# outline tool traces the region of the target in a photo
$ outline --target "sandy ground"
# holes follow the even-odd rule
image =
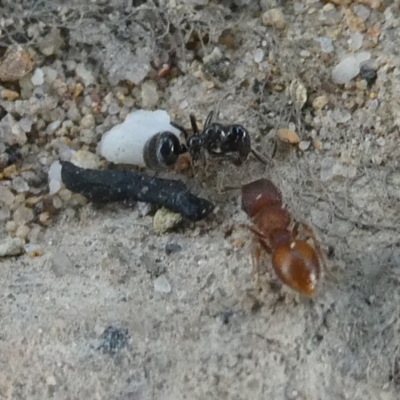
[[[152,217],[143,213],[141,206],[121,204],[98,206],[90,204],[73,209],[65,208],[37,238],[44,256],[34,258],[24,255],[0,260],[0,399],[260,399],[315,400],[319,399],[386,400],[398,398],[400,379],[399,316],[400,284],[398,227],[399,213],[398,129],[395,91],[398,86],[398,13],[389,25],[385,3],[371,14],[366,27],[379,26],[381,33],[378,44],[367,49],[378,62],[378,80],[362,105],[345,107],[360,94],[357,88],[335,86],[330,80],[330,72],[346,49],[347,27],[345,20],[313,23],[324,5],[315,1],[307,1],[303,12],[295,12],[292,2],[262,2],[262,7],[208,9],[187,7],[188,12],[167,8],[171,21],[192,24],[210,35],[207,54],[217,45],[223,22],[238,29],[236,45],[224,51],[231,60],[233,78],[211,90],[193,67],[163,88],[157,107],[166,109],[183,122],[191,111],[204,118],[210,109],[219,108],[221,121],[244,123],[252,134],[258,151],[270,152],[275,129],[293,124],[302,139],[314,128],[317,132],[316,140],[330,144],[320,151],[312,149],[300,154],[297,149],[280,143],[272,166],[264,166],[252,157],[240,168],[227,163],[212,165],[208,175],[193,178],[193,190],[216,203],[213,216],[198,223],[185,222],[172,232],[159,236],[153,232]],[[220,192],[223,185],[248,182],[263,176],[271,178],[282,190],[287,207],[299,218],[313,225],[328,259],[319,293],[310,301],[282,287],[270,269],[263,278],[263,292],[256,291],[251,270],[251,235],[242,225],[248,221],[240,208],[239,191]],[[309,106],[301,113],[289,100],[289,93],[272,89],[273,85],[289,86],[295,78],[305,80],[309,95],[328,93],[330,103],[320,115]],[[64,55],[91,66],[87,35],[96,27],[84,9],[84,24],[69,26],[71,46]],[[341,28],[332,62],[321,61],[316,38],[337,26]],[[286,31],[262,26],[261,13],[273,6],[281,6],[286,18]],[[267,72],[248,61],[266,39],[272,67]],[[270,79],[274,83],[265,93],[256,91],[254,79]],[[379,93],[380,108],[372,113],[367,105],[372,91]],[[93,67],[97,79],[107,79],[107,62],[104,68]],[[106,22],[96,41],[107,42],[109,33]],[[350,120],[332,115],[350,109]],[[331,173],[337,160],[346,173]],[[348,8],[337,8],[335,12],[342,17]],[[272,77],[274,68],[281,70],[276,79]],[[384,145],[376,139],[383,136]],[[120,7],[116,1],[110,7]]]

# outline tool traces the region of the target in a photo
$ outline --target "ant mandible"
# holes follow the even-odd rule
[[[242,208],[252,221],[254,226],[248,228],[254,233],[254,245],[252,255],[254,269],[259,272],[263,250],[270,254],[273,268],[280,280],[294,290],[306,296],[311,297],[315,294],[321,275],[321,265],[324,260],[322,252],[312,230],[308,225],[294,221],[288,210],[283,207],[281,192],[269,179],[260,179],[242,186]],[[301,226],[306,237],[299,240],[299,230]],[[312,239],[312,246],[308,243],[307,239]]]

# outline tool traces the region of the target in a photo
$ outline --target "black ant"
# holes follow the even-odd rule
[[[239,166],[245,162],[250,152],[260,161],[266,164],[269,162],[265,158],[253,149],[251,145],[251,139],[249,133],[242,125],[238,124],[225,125],[212,121],[215,112],[211,111],[208,115],[205,121],[204,126],[202,131],[199,130],[195,116],[190,113],[190,120],[193,133],[189,136],[184,128],[178,125],[172,124],[183,133],[186,138],[186,149],[182,146],[182,152],[188,151],[191,157],[192,162],[195,163],[199,158],[203,151],[207,151],[208,154],[212,156],[230,160],[234,164]]]

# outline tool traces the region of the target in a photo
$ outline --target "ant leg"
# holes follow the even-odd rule
[[[252,267],[252,274],[254,278],[255,276],[255,284],[257,292],[261,292],[260,275],[261,265],[262,247],[259,241],[255,238],[253,238],[252,245],[251,253]]]
[[[216,152],[212,150],[209,150],[208,153],[211,157],[225,161],[229,161],[235,165],[236,166],[241,166],[245,160],[241,157],[233,154]]]
[[[211,123],[214,115],[214,113],[212,110],[208,115],[205,121],[203,126],[203,130],[207,128]]]
[[[255,157],[257,160],[266,165],[272,164],[271,163],[271,158],[270,156],[266,157],[253,148],[251,148],[251,152]]]

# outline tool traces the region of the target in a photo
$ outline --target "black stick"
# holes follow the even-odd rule
[[[162,206],[179,213],[189,220],[196,221],[203,219],[214,209],[214,205],[208,201],[198,197],[191,193],[183,182],[179,180],[171,180],[152,177],[130,171],[82,169],[67,161],[61,162],[62,168],[61,173],[62,181],[67,188],[73,192],[81,194],[93,202],[107,202],[129,200],[139,201]]]

